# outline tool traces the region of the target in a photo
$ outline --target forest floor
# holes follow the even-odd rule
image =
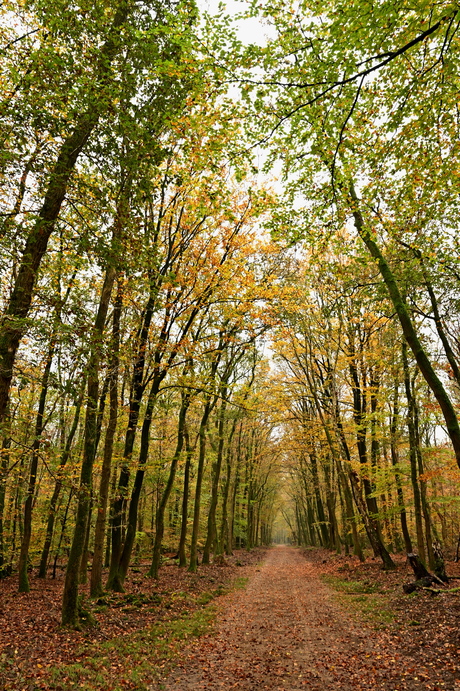
[[[78,631],[63,629],[60,624],[64,569],[58,569],[56,579],[37,579],[33,573],[29,575],[31,591],[26,594],[19,594],[17,576],[0,580],[0,691],[69,691],[75,689],[87,691],[118,691],[151,689],[152,685],[171,664],[188,638],[202,635],[210,629],[216,615],[215,601],[231,589],[243,587],[256,566],[264,557],[266,550],[256,549],[251,551],[238,550],[221,565],[200,566],[197,575],[178,568],[175,561],[167,560],[160,570],[159,580],[146,577],[150,563],[135,565],[129,570],[124,594],[112,593],[92,601],[87,599],[88,586],[81,586],[80,591],[85,598],[84,607],[91,610],[97,624]]]
[[[400,560],[396,571],[384,572],[373,559],[362,565],[353,557],[342,557],[320,550],[304,551],[288,547],[273,548],[245,590],[228,594],[226,605],[218,619],[213,634],[191,643],[171,675],[157,688],[175,691],[230,689],[280,691],[328,691],[332,690],[359,691],[366,689],[393,691],[460,690],[460,601],[456,593],[437,595],[419,591],[409,596],[403,594],[401,584],[414,580],[409,568]],[[458,566],[449,563],[451,575],[458,574]]]
[[[17,583],[13,578],[0,581],[0,691],[70,690],[145,691],[181,691],[221,689],[284,691],[312,690],[460,691],[460,598],[456,592],[437,595],[425,590],[405,596],[401,584],[415,580],[402,556],[395,571],[383,572],[375,560],[360,561],[321,550],[303,550],[290,547],[275,547],[264,554],[263,550],[237,552],[224,566],[201,566],[198,574],[189,574],[173,565],[162,567],[159,582],[144,577],[147,566],[132,569],[126,593],[103,597],[91,605],[98,624],[78,633],[58,626],[63,577],[54,581],[32,578],[30,594],[17,594]],[[460,565],[447,562],[448,575],[460,578]]]

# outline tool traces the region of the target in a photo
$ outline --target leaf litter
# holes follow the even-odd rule
[[[303,550],[284,546],[270,549],[262,563],[264,550],[240,551],[223,566],[201,566],[198,574],[191,574],[172,565],[161,568],[159,582],[146,578],[147,565],[132,570],[125,594],[109,594],[97,600],[93,606],[99,625],[77,633],[60,628],[60,602],[62,594],[62,576],[54,581],[32,579],[31,594],[18,594],[16,578],[1,580],[0,647],[0,691],[32,691],[40,689],[120,689],[182,691],[220,689],[287,691],[340,689],[344,691],[378,690],[387,691],[460,691],[460,597],[455,593],[434,594],[423,590],[409,596],[402,593],[402,584],[414,579],[402,556],[397,560],[398,568],[391,572],[383,572],[376,560],[367,560],[363,565],[354,557],[339,556],[320,549]],[[138,660],[131,660],[123,645],[104,649],[112,640],[127,641],[164,622],[176,621],[178,629],[192,612],[205,608],[209,601],[218,602],[217,621],[199,637],[185,636],[187,642],[176,647],[165,638],[164,656],[153,659],[145,649],[147,674]],[[102,682],[52,684],[49,670],[78,663],[83,671],[98,665],[105,675]],[[251,577],[245,590],[233,590],[218,598],[238,576]],[[460,565],[448,563],[448,575],[460,577]],[[126,674],[130,666],[139,665],[139,676]]]

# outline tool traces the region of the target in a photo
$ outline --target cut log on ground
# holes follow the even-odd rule
[[[407,594],[411,593],[418,589],[425,589],[431,586],[432,584],[438,582],[430,575],[429,575],[414,581],[416,582],[405,584],[403,586],[403,591]]]

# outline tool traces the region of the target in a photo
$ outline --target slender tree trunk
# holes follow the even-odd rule
[[[356,472],[351,469],[351,457],[346,438],[337,408],[336,401],[333,409],[335,413],[335,424],[338,434],[338,439],[342,447],[348,466],[348,475],[350,482],[353,498],[364,525],[370,543],[375,555],[381,558],[385,569],[394,569],[395,565],[383,542],[380,534],[379,527],[373,516],[369,514],[367,503],[363,499],[361,489],[360,480]],[[326,420],[316,391],[307,372],[308,380],[310,391],[314,399],[315,405],[322,424],[331,453],[335,461],[337,466],[340,462],[340,455],[328,424]],[[357,405],[358,402],[354,394],[354,410],[358,410],[362,412],[362,404]]]
[[[414,431],[416,452],[418,468],[418,472],[420,485],[420,499],[423,518],[425,529],[425,534],[428,562],[430,568],[434,570],[435,566],[435,556],[433,548],[432,533],[432,526],[430,512],[426,492],[426,481],[423,477],[424,472],[424,468],[419,429],[419,422],[418,407],[414,389],[412,392],[414,404],[413,409]]]
[[[62,487],[62,472],[69,459],[73,442],[78,426],[83,398],[83,394],[84,382],[83,383],[82,391],[77,402],[71,429],[61,456],[54,489],[49,505],[45,541],[41,556],[38,577],[45,578],[53,536],[57,505]]]
[[[138,425],[142,399],[145,391],[144,376],[146,349],[152,320],[157,302],[158,288],[157,283],[151,282],[149,298],[143,312],[143,316],[139,330],[137,347],[130,389],[129,404],[129,414],[122,460],[116,495],[112,503],[110,524],[111,538],[111,549],[109,574],[106,588],[122,593],[123,589],[122,577],[120,570],[120,562],[123,550],[123,515],[126,505],[130,474],[130,462],[132,457]],[[150,427],[147,421],[146,426]]]
[[[206,439],[207,427],[210,414],[215,404],[216,399],[213,400],[211,396],[207,396],[200,424],[199,433],[199,451],[195,492],[194,508],[194,512],[191,541],[191,548],[189,566],[188,570],[193,573],[197,572],[198,560],[198,541],[200,516],[201,494],[202,485],[206,452]]]
[[[356,472],[351,469],[351,457],[343,428],[340,420],[336,421],[342,446],[348,465],[348,475],[350,482],[354,501],[362,520],[370,543],[375,555],[381,558],[385,569],[394,569],[395,565],[382,540],[377,527],[373,519],[369,514],[366,502],[363,499],[359,478]]]
[[[414,399],[412,394],[407,353],[407,344],[403,342],[402,347],[402,357],[404,373],[404,380],[406,396],[408,405],[407,422],[409,438],[409,454],[412,486],[414,501],[414,510],[416,527],[417,547],[419,556],[422,562],[426,563],[426,557],[424,543],[420,490],[418,480],[417,456],[414,423]]]
[[[5,423],[3,429],[3,436],[0,461],[0,579],[7,575],[5,570],[6,560],[4,534],[4,515],[6,494],[7,476],[10,454],[11,439],[10,420],[9,410],[5,416]]]
[[[371,255],[376,261],[392,302],[397,314],[406,340],[413,353],[417,363],[424,378],[437,400],[443,414],[447,430],[452,443],[457,463],[460,469],[460,428],[457,416],[450,398],[444,386],[436,373],[416,332],[407,307],[404,301],[394,276],[388,263],[385,259],[369,229],[365,225],[364,220],[358,206],[359,201],[352,183],[350,184],[350,192],[353,205],[353,212],[355,227],[359,235],[367,247]]]
[[[361,562],[365,560],[357,528],[356,519],[353,507],[353,499],[347,476],[342,463],[340,463],[339,472],[339,477],[343,490],[345,503],[347,523],[350,525],[352,533],[353,549],[353,553],[358,557]]]
[[[319,531],[321,538],[321,544],[325,547],[332,548],[331,537],[327,522],[322,499],[318,471],[318,464],[315,450],[312,448],[309,454],[313,484],[315,495],[316,510],[319,526]],[[306,479],[304,476],[304,481],[306,484]]]
[[[85,534],[85,537],[82,555],[80,563],[79,576],[79,584],[87,584],[87,572],[89,556],[89,548],[91,529],[92,514],[93,504],[93,494],[91,489],[91,493],[88,511]]]
[[[98,597],[103,593],[102,576],[104,537],[106,529],[106,519],[113,450],[118,417],[118,381],[119,359],[120,329],[120,322],[122,306],[122,284],[121,279],[118,284],[118,291],[114,307],[111,351],[109,389],[110,404],[109,417],[105,439],[104,452],[99,491],[99,497],[94,540],[94,552],[91,571],[90,592],[92,597]]]
[[[423,262],[422,255],[419,250],[415,250],[416,255],[418,256],[424,269],[425,282],[432,307],[435,324],[438,334],[443,345],[446,356],[452,370],[452,373],[458,386],[460,386],[460,370],[454,353],[452,349],[441,318],[435,293],[430,281],[428,279]]]
[[[352,382],[352,386],[354,406],[353,414],[356,426],[356,437],[359,460],[364,470],[367,474],[368,461],[367,446],[366,395],[360,380],[357,367],[353,341],[353,336],[350,335],[349,343],[352,357],[349,366]],[[373,495],[373,488],[370,478],[365,474],[362,481],[368,511],[380,536],[381,534],[380,524],[378,520],[378,508],[376,499]]]
[[[78,594],[78,585],[80,565],[83,552],[91,497],[92,473],[95,454],[95,446],[97,431],[97,412],[100,356],[100,348],[116,271],[113,266],[108,266],[106,273],[93,332],[93,342],[91,346],[92,351],[88,367],[88,375],[87,404],[85,426],[85,437],[75,527],[66,573],[62,607],[62,625],[74,627],[79,627]]]
[[[186,451],[186,461],[184,471],[184,479],[183,490],[182,507],[181,526],[179,546],[178,550],[179,558],[179,566],[184,568],[187,564],[185,547],[186,545],[188,514],[190,476],[193,451],[190,442],[187,424],[184,425],[184,439]]]
[[[107,527],[105,558],[104,564],[107,569],[110,565],[111,553],[112,531],[112,517],[111,515]],[[118,467],[115,467],[112,474],[111,489],[111,497],[114,497],[116,492],[117,487],[117,483]]]
[[[207,536],[203,553],[203,564],[209,564],[211,551],[217,538],[216,517],[216,513],[218,501],[218,495],[220,476],[221,472],[225,440],[224,435],[226,408],[226,401],[227,389],[224,385],[220,392],[222,400],[219,411],[218,430],[218,445],[216,459],[212,469],[211,501],[208,514],[207,531]],[[215,551],[220,553],[220,548]]]
[[[237,513],[238,501],[238,492],[241,480],[240,475],[241,470],[242,446],[243,423],[241,420],[239,427],[237,450],[237,458],[235,472],[235,476],[231,493],[231,497],[229,518],[228,541],[230,550],[233,551],[233,549],[236,545],[235,536],[235,525]]]
[[[143,422],[138,466],[133,485],[129,506],[124,543],[118,567],[118,578],[122,588],[128,571],[135,539],[139,504],[147,460],[150,441],[150,431],[155,402],[161,382],[166,373],[165,369],[154,378],[148,400]]]
[[[36,420],[35,429],[35,435],[32,447],[32,454],[26,502],[24,508],[24,520],[23,524],[24,528],[19,559],[19,592],[29,592],[30,588],[27,570],[29,549],[32,532],[32,512],[37,473],[38,469],[39,453],[41,442],[41,437],[44,427],[44,416],[46,401],[48,390],[49,377],[54,354],[55,346],[54,335],[48,352],[43,375],[39,403]]]
[[[186,418],[187,411],[190,403],[190,395],[183,392],[181,406],[179,414],[177,438],[176,448],[171,462],[169,476],[156,512],[155,537],[152,561],[148,575],[157,579],[161,560],[161,548],[164,532],[164,515],[167,504],[174,482],[176,473],[177,465],[181,455],[184,441]]]
[[[61,531],[56,551],[54,560],[52,578],[55,579],[56,575],[57,562],[60,555],[61,546],[64,538],[66,525],[67,525],[67,519],[69,510],[73,496],[73,490],[71,487],[67,503],[62,520],[61,527]]]
[[[401,527],[406,553],[412,553],[413,549],[410,535],[407,523],[407,516],[405,507],[404,496],[401,484],[400,474],[397,470],[399,459],[396,439],[396,435],[399,417],[399,383],[396,379],[394,383],[393,412],[390,425],[390,449],[392,464],[395,471],[395,480],[400,517]]]
[[[226,472],[222,496],[222,511],[220,535],[219,546],[222,554],[224,553],[228,555],[232,555],[232,546],[229,540],[229,528],[228,505],[230,491],[232,471],[232,458],[233,460],[232,446],[233,438],[235,433],[238,419],[237,418],[233,421],[227,443],[226,464]]]

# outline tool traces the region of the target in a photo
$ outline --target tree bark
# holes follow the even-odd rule
[[[397,469],[399,461],[396,439],[396,435],[399,417],[399,383],[396,379],[394,383],[393,412],[390,424],[390,447],[391,459],[394,470],[397,496],[401,526],[405,547],[406,553],[413,552],[411,539],[407,523],[407,515],[405,507],[404,496],[401,484],[400,474]]]
[[[103,461],[101,473],[94,542],[94,550],[91,573],[90,591],[91,597],[99,597],[103,592],[102,579],[104,537],[106,529],[106,519],[113,450],[118,417],[118,381],[119,359],[120,329],[120,321],[122,306],[122,284],[121,279],[118,284],[118,291],[114,307],[113,318],[111,353],[110,363],[109,394],[110,399],[109,420],[106,431]]]
[[[104,282],[101,293],[98,310],[92,335],[91,354],[88,367],[87,403],[85,425],[85,435],[75,527],[66,573],[62,606],[62,625],[76,628],[80,625],[78,605],[78,591],[80,564],[83,552],[91,497],[92,478],[97,430],[97,414],[100,355],[100,348],[113,286],[116,275],[116,270],[114,266],[109,266],[106,271]]]
[[[32,447],[32,456],[31,460],[27,496],[24,508],[24,518],[23,522],[24,530],[22,538],[18,569],[19,573],[19,592],[28,593],[30,589],[27,570],[29,549],[32,531],[32,512],[37,473],[38,469],[39,453],[41,442],[41,438],[44,428],[44,416],[46,401],[48,390],[49,377],[55,349],[54,334],[48,352],[44,370],[35,427],[35,434]]]
[[[178,462],[181,455],[184,442],[186,419],[187,410],[190,404],[190,394],[182,393],[182,400],[179,415],[176,448],[171,462],[169,476],[156,512],[155,533],[155,537],[151,567],[147,575],[157,579],[161,560],[161,548],[164,532],[164,517],[167,504],[174,483]]]
[[[199,451],[195,492],[193,525],[192,529],[190,559],[188,571],[194,573],[197,571],[198,561],[198,539],[200,515],[201,493],[206,452],[206,434],[209,417],[215,404],[216,398],[213,399],[209,394],[206,399],[199,430]]]
[[[4,515],[6,492],[7,478],[11,441],[10,416],[8,410],[5,416],[5,423],[3,427],[3,434],[0,462],[0,579],[7,575],[5,566],[6,562],[4,539]]]
[[[186,451],[186,459],[184,471],[184,478],[183,491],[182,506],[181,525],[180,538],[178,550],[179,560],[179,567],[184,567],[187,565],[186,552],[186,543],[188,516],[190,477],[193,452],[190,442],[187,424],[184,425],[184,439]]]
[[[38,577],[45,578],[52,541],[58,501],[62,487],[62,472],[69,459],[73,442],[78,426],[83,398],[83,392],[85,381],[83,381],[82,390],[76,405],[72,426],[62,453],[57,473],[57,477],[52,497],[49,506],[45,540],[41,556]]]
[[[403,299],[395,278],[376,241],[370,231],[365,225],[364,220],[358,205],[359,201],[355,191],[353,183],[350,183],[350,193],[353,205],[353,213],[355,228],[377,264],[400,322],[406,340],[413,353],[417,363],[424,378],[437,400],[443,414],[447,430],[453,446],[457,464],[460,469],[460,427],[456,413],[447,391],[436,373],[416,332],[406,305]]]
[[[228,555],[232,555],[232,546],[229,539],[229,528],[228,505],[230,490],[232,471],[232,461],[233,457],[232,450],[232,445],[233,439],[236,429],[238,418],[235,418],[231,427],[227,442],[226,463],[226,471],[224,484],[222,494],[222,512],[220,534],[219,545],[220,553]]]
[[[50,176],[42,207],[39,212],[36,222],[26,241],[23,255],[9,302],[0,327],[0,426],[2,425],[8,403],[14,364],[18,347],[26,328],[26,320],[31,304],[37,275],[42,259],[46,252],[49,239],[55,227],[67,189],[68,184],[78,158],[107,105],[98,93],[94,93],[92,106],[78,120],[73,131],[64,141]],[[119,50],[119,30],[128,17],[128,4],[124,1],[119,4],[107,41],[101,49],[99,67],[100,72],[98,88],[102,87],[109,77],[111,64]]]
[[[218,445],[216,459],[212,469],[211,501],[208,513],[207,531],[207,535],[203,553],[203,564],[209,564],[211,551],[217,538],[216,517],[216,513],[218,501],[218,494],[220,477],[222,465],[225,437],[224,436],[227,388],[224,385],[220,392],[221,398],[221,405],[219,410],[218,427]]]
[[[407,355],[407,343],[402,343],[402,357],[404,373],[404,382],[407,401],[408,405],[407,418],[407,423],[409,438],[409,454],[412,486],[414,501],[414,509],[416,529],[417,545],[418,553],[422,562],[426,563],[426,557],[424,543],[420,490],[418,482],[418,474],[416,444],[414,425],[414,399],[412,393]]]

